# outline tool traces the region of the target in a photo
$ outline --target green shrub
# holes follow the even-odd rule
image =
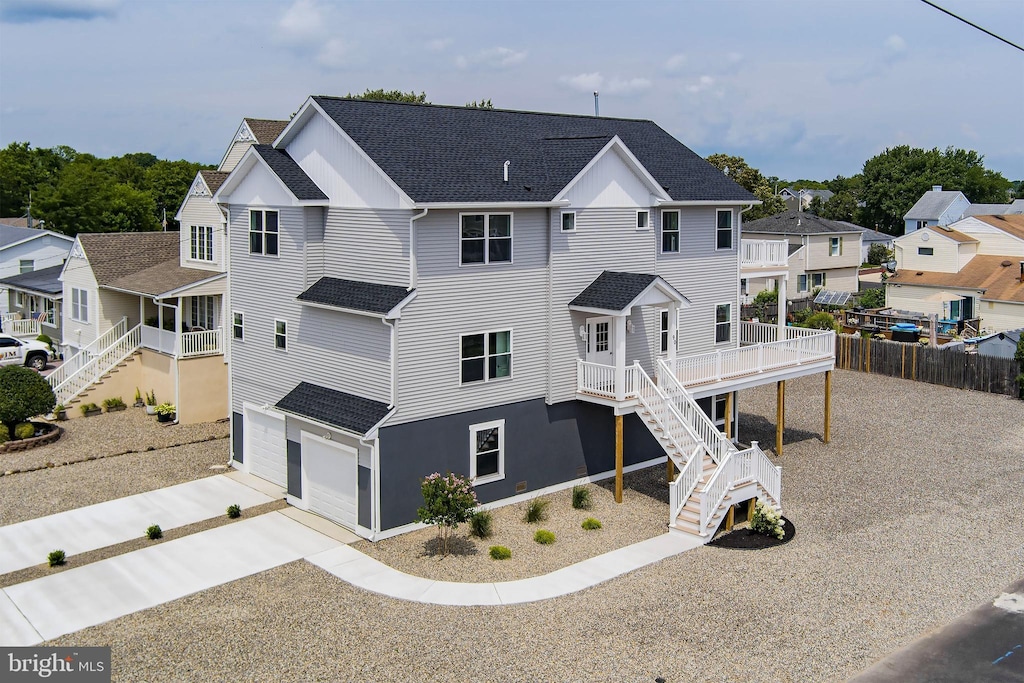
[[[528,523],[536,523],[547,519],[547,509],[550,503],[548,499],[536,498],[528,502],[523,520]]]
[[[837,326],[835,319],[832,315],[824,311],[820,311],[808,317],[803,325],[809,328],[825,330],[836,330]]]
[[[241,516],[242,511],[239,505],[235,504],[229,506],[226,510],[227,516],[232,519],[235,519]]]
[[[0,443],[6,442],[10,440],[10,431],[8,427],[4,424],[0,424]]]
[[[510,549],[504,546],[491,546],[489,550],[490,557],[495,560],[503,560],[511,558],[512,554]]]
[[[31,438],[35,433],[35,428],[30,422],[22,422],[15,425],[14,435],[17,440]]]
[[[813,312],[809,307],[804,309],[796,310],[792,311],[788,314],[794,324],[799,325],[803,325]]]
[[[870,289],[858,294],[858,302],[861,307],[868,308],[880,308],[885,306],[885,289]]]
[[[594,530],[601,529],[602,525],[599,520],[589,517],[582,522],[581,527],[585,530]]]
[[[555,543],[555,534],[547,530],[539,529],[534,533],[534,541],[540,544],[547,545]]]
[[[781,540],[784,536],[784,531],[781,513],[759,499],[755,505],[754,513],[750,525],[751,530],[757,533],[775,537]]]
[[[155,412],[157,415],[168,416],[173,416],[176,412],[176,408],[174,404],[167,403],[163,403],[155,407]]]
[[[103,400],[103,404],[105,408],[121,407],[125,407],[125,402],[119,397],[112,397]]]
[[[80,406],[80,410],[84,416],[86,414],[90,411],[98,410],[99,406],[94,403],[88,403]]]
[[[38,415],[50,413],[56,403],[56,399],[48,380],[32,369],[18,365],[8,365],[0,369],[0,385],[3,389],[0,393],[0,423],[7,425],[9,433],[13,431],[14,426]]]
[[[162,538],[163,534],[160,526],[155,524],[148,527],[146,531],[146,535],[148,539],[152,540],[156,540]]]
[[[470,532],[472,535],[482,539],[491,537],[493,533],[493,518],[491,513],[486,510],[480,510],[473,513],[469,520]]]
[[[592,504],[591,501],[590,491],[586,486],[580,485],[575,485],[572,490],[572,506],[576,509],[590,509]]]
[[[66,556],[64,551],[59,549],[50,552],[48,555],[48,562],[50,567],[62,565],[66,563]]]
[[[52,338],[45,334],[40,334],[35,340],[45,343],[49,347],[52,353],[53,347],[53,342]]]

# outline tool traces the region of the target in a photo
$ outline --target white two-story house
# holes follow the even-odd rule
[[[316,96],[308,98],[273,145],[254,145],[213,197],[228,214],[232,445],[235,466],[287,488],[289,502],[337,521],[367,538],[379,539],[414,527],[422,477],[436,471],[469,475],[482,502],[498,504],[577,483],[669,461],[672,474],[669,520],[674,528],[709,537],[729,505],[760,496],[780,504],[780,472],[758,447],[738,451],[737,390],[833,368],[833,333],[738,322],[740,213],[756,199],[651,121],[365,101]]]

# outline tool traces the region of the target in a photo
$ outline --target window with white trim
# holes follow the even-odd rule
[[[274,320],[274,343],[276,349],[287,350],[287,322],[280,320]]]
[[[190,247],[190,257],[192,260],[213,261],[213,228],[209,226],[191,226]]]
[[[660,311],[660,353],[667,353],[669,349],[670,338],[669,311]]]
[[[470,472],[470,478],[474,485],[500,480],[504,478],[504,447],[505,419],[483,423],[469,426]]]
[[[19,260],[19,274],[22,274],[34,271],[34,260],[28,259]]]
[[[232,330],[233,338],[240,341],[244,340],[244,316],[242,312],[232,312]]]
[[[646,230],[649,226],[649,210],[638,210],[637,215],[636,230]]]
[[[460,265],[512,262],[512,214],[490,214],[460,214]]]
[[[26,297],[25,293],[19,291],[16,292],[15,301],[16,306],[20,308],[24,308],[26,303]]]
[[[574,232],[576,228],[575,222],[576,214],[574,211],[563,211],[561,214],[561,232]]]
[[[811,276],[811,284],[813,288],[822,287],[826,287],[826,276],[825,272],[820,272],[818,273],[813,273]]]
[[[250,224],[249,233],[251,254],[278,255],[279,251],[279,215],[277,210],[260,210],[250,209]]]
[[[718,209],[716,212],[716,247],[718,250],[733,249],[733,211],[730,209]]]
[[[190,296],[191,316],[191,328],[201,327],[207,330],[211,330],[215,328],[215,305],[213,296]]]
[[[930,256],[934,255],[934,247],[918,247],[917,252],[918,250],[918,255],[926,256]]]
[[[842,256],[842,236],[830,237],[829,256]]]
[[[808,292],[808,278],[807,274],[799,274],[797,282],[797,292]]]
[[[71,318],[74,320],[85,323],[89,323],[88,296],[88,291],[83,289],[71,288],[72,299]]]
[[[498,331],[485,333],[464,335],[460,336],[460,380],[463,384],[511,377],[511,331]]]
[[[662,253],[674,253],[679,252],[680,248],[680,226],[679,228],[680,215],[680,211],[662,211]]]
[[[727,303],[725,304],[720,304],[716,306],[715,330],[715,343],[729,342],[731,338],[732,321],[731,316],[731,304]]]

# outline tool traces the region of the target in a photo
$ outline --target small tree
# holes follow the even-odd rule
[[[885,306],[885,289],[869,289],[858,294],[858,302],[861,307],[868,308],[880,308]]]
[[[880,265],[893,259],[893,251],[881,243],[874,243],[870,245],[867,256],[867,263],[873,265]]]
[[[468,521],[478,503],[475,492],[468,478],[450,473],[443,477],[436,472],[422,479],[421,487],[424,503],[417,511],[417,519],[422,522],[436,526],[442,556],[448,555],[450,538],[453,530],[461,523]]]
[[[10,433],[14,435],[16,425],[26,421],[32,417],[50,412],[56,404],[55,396],[47,380],[33,370],[23,366],[13,365],[0,368],[0,422],[7,426]]]
[[[770,290],[763,290],[755,295],[753,302],[757,316],[760,321],[764,322],[767,317],[767,308],[769,304],[778,303],[778,288]]]

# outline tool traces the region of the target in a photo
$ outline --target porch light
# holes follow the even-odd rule
[[[586,341],[587,337],[587,333],[586,326],[582,324],[579,328],[579,336],[582,341]]]
[[[626,329],[627,333],[632,334],[634,331],[634,324],[632,320],[631,319],[627,319],[626,324]]]

